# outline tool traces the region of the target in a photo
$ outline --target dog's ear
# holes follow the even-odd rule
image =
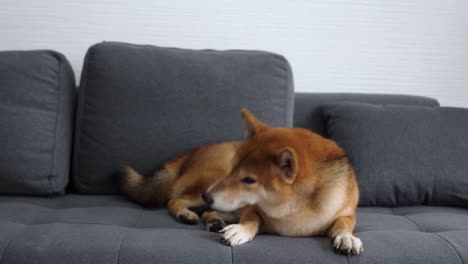
[[[283,179],[286,183],[291,184],[293,183],[297,175],[299,170],[299,166],[296,153],[292,148],[286,147],[279,151],[279,152],[276,157],[276,164],[279,168]]]
[[[262,122],[257,119],[247,108],[242,108],[241,112],[241,116],[245,126],[246,127],[247,137],[251,137],[268,128],[268,126]]]

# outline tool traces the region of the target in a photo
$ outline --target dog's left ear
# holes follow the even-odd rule
[[[242,108],[241,111],[241,116],[246,128],[247,133],[247,137],[251,137],[254,136],[260,132],[269,128],[268,125],[265,124],[259,120],[246,108]]]
[[[281,175],[283,179],[286,183],[291,184],[293,183],[298,173],[299,169],[296,152],[291,148],[289,147],[285,147],[287,148],[284,148],[277,154],[276,159],[276,164],[279,168],[281,172]]]

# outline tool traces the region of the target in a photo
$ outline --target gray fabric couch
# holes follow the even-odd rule
[[[112,173],[114,167],[123,162],[129,163],[146,172],[156,168],[159,162],[178,151],[213,139],[224,140],[243,137],[238,111],[243,106],[248,106],[271,125],[305,127],[327,136],[326,121],[320,106],[342,102],[440,107],[436,100],[427,97],[396,95],[293,93],[291,72],[288,62],[280,56],[271,53],[194,51],[141,47],[118,43],[104,43],[90,48],[78,94],[78,111],[75,116],[75,93],[72,71],[66,59],[58,53],[46,51],[0,53],[0,217],[0,263],[221,263],[468,263],[468,202],[465,206],[414,204],[407,206],[381,207],[358,207],[355,234],[362,239],[365,250],[360,256],[347,257],[335,253],[326,237],[300,238],[260,235],[247,244],[232,248],[219,243],[219,235],[205,231],[202,225],[183,225],[169,216],[166,209],[143,208],[118,194]],[[185,91],[196,89],[188,98],[173,97],[185,92],[174,88],[172,78],[179,78],[177,86],[188,86]],[[201,116],[218,121],[198,127],[205,120]],[[176,65],[186,70],[178,73]],[[175,109],[170,100],[178,101]],[[174,142],[163,137],[176,137]],[[161,89],[161,93],[154,93],[153,89]],[[70,155],[73,141],[73,160]],[[165,122],[172,118],[178,122]],[[126,68],[117,65],[132,65]],[[190,121],[197,118],[198,124]]]

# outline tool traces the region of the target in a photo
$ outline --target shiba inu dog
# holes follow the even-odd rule
[[[143,177],[127,165],[122,168],[122,189],[132,199],[146,205],[167,206],[171,215],[183,223],[194,224],[198,222],[198,216],[191,208],[208,204],[213,211],[205,211],[202,215],[203,220],[209,230],[219,232],[222,240],[227,245],[234,246],[249,242],[259,233],[277,234],[283,236],[302,237],[328,235],[335,249],[342,254],[355,255],[363,251],[361,240],[352,234],[355,224],[355,211],[359,196],[357,183],[353,168],[349,159],[340,147],[334,142],[308,130],[299,128],[273,128],[256,119],[246,108],[240,111],[248,133],[244,142],[229,142],[199,147],[189,151],[165,163],[162,169],[150,177]]]

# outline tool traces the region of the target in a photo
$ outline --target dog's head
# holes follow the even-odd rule
[[[256,205],[262,209],[273,208],[277,211],[291,202],[294,192],[294,185],[301,173],[308,168],[299,157],[304,155],[304,149],[308,146],[302,146],[304,139],[309,137],[310,132],[303,129],[277,128],[270,127],[257,119],[246,109],[242,109],[241,115],[246,127],[247,137],[236,153],[232,161],[232,169],[230,173],[210,187],[203,197],[213,209],[221,211],[233,211],[248,205]]]

